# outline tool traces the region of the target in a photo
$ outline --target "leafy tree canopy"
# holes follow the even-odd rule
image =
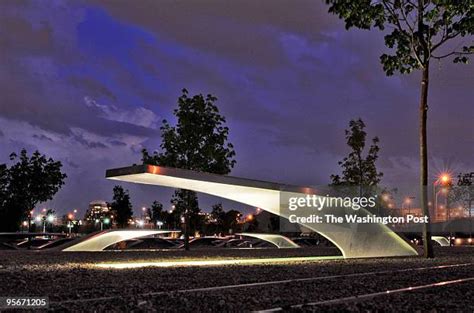
[[[25,149],[22,149],[19,155],[13,152],[10,156],[11,161],[16,162],[9,168],[4,164],[0,166],[0,230],[13,231],[18,229],[22,218],[26,217],[33,208],[38,204],[52,199],[64,184],[67,175],[61,171],[62,165],[60,161],[55,161],[36,151],[30,157]]]
[[[350,120],[349,127],[345,132],[347,144],[351,149],[351,151],[348,156],[338,163],[342,168],[342,177],[338,175],[331,175],[332,185],[359,186],[376,186],[380,181],[383,173],[377,171],[376,165],[376,161],[378,158],[379,147],[378,145],[379,141],[378,137],[374,137],[368,151],[366,156],[363,155],[366,144],[366,140],[365,123],[360,119],[356,120]]]
[[[346,30],[353,27],[364,29],[376,28],[382,31],[388,29],[384,38],[386,46],[393,50],[393,54],[382,54],[380,58],[383,68],[387,75],[392,75],[396,72],[409,73],[416,69],[422,69],[426,67],[431,59],[438,59],[451,58],[456,63],[467,63],[469,54],[474,53],[474,45],[472,39],[463,44],[446,47],[447,42],[474,34],[474,0],[360,0],[356,1],[346,0],[325,0],[330,5],[329,12],[337,15],[345,21]]]
[[[128,224],[129,220],[133,214],[132,207],[128,190],[124,190],[122,186],[117,185],[113,189],[113,201],[111,205],[113,211],[114,211],[118,227],[125,228]]]
[[[177,122],[176,126],[171,126],[165,119],[161,128],[162,134],[161,152],[155,152],[151,155],[144,148],[142,161],[146,164],[152,164],[207,172],[219,174],[228,174],[235,163],[233,145],[227,141],[229,130],[225,124],[226,120],[219,112],[218,108],[214,103],[218,99],[210,94],[205,97],[201,94],[189,98],[187,89],[183,89],[182,94],[178,100],[178,108],[174,110],[174,114],[177,118]]]

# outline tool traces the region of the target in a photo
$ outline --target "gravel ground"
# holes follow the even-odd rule
[[[285,311],[327,311],[331,312],[348,311],[376,312],[383,311],[474,312],[474,281],[413,291],[327,305],[327,304],[290,308],[294,305],[329,300],[451,280],[474,277],[474,265],[418,270],[410,270],[415,268],[474,262],[474,247],[440,247],[436,250],[438,257],[432,261],[419,257],[405,258],[369,259],[293,262],[274,264],[160,268],[152,267],[129,269],[98,269],[95,264],[105,262],[190,260],[207,259],[230,259],[283,257],[337,254],[333,249],[287,249],[232,250],[158,251],[151,252],[139,251],[88,253],[72,253],[28,251],[0,251],[0,296],[49,296],[52,311],[90,312],[130,312],[235,312],[281,308]],[[318,279],[256,286],[181,292],[188,289],[307,278]],[[328,276],[358,274],[354,276],[329,277]]]

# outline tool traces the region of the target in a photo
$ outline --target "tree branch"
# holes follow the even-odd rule
[[[432,58],[439,60],[446,58],[453,55],[459,56],[464,55],[470,55],[474,54],[473,52],[454,51],[453,51],[444,55],[438,56],[432,55]]]
[[[420,66],[423,66],[423,63],[415,48],[414,30],[413,29],[409,23],[407,19],[405,19],[405,24],[406,24],[409,30],[409,31],[405,30],[399,21],[404,20],[404,18],[400,19],[398,15],[396,14],[395,9],[391,4],[393,4],[391,2],[387,0],[383,0],[382,3],[391,16],[395,22],[395,25],[401,33],[409,33],[410,41],[410,47],[412,52],[415,57],[415,58]],[[401,10],[403,13],[403,8]]]
[[[450,35],[443,36],[443,38],[431,48],[431,52],[433,52],[444,43],[447,41],[456,37],[461,33],[459,31]]]

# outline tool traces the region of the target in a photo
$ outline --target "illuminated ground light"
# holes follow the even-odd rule
[[[147,267],[175,267],[198,266],[210,266],[233,265],[246,265],[269,264],[273,264],[295,262],[310,262],[326,260],[344,259],[342,256],[320,256],[318,257],[298,257],[276,258],[243,259],[234,259],[212,260],[201,260],[179,261],[161,261],[139,262],[109,263],[101,263],[93,265],[100,268],[115,269],[129,269]]]

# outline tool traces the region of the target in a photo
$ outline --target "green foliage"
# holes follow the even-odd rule
[[[6,164],[0,164],[0,209],[2,212],[4,208],[8,199],[8,168]]]
[[[173,212],[177,218],[184,217],[188,220],[189,232],[191,233],[202,228],[203,221],[199,214],[201,211],[199,207],[198,202],[197,194],[189,190],[179,189],[174,192],[171,202],[174,206]]]
[[[124,190],[121,186],[118,185],[113,188],[113,201],[111,205],[113,211],[116,218],[117,226],[122,229],[128,225],[129,221],[133,214],[132,207],[128,190]]]
[[[151,213],[150,218],[151,216],[151,220],[155,226],[157,221],[165,222],[163,207],[162,203],[158,201],[154,201],[151,206]]]
[[[435,0],[429,1],[423,0],[419,1],[411,0],[382,0],[378,1],[364,0],[353,1],[349,0],[325,0],[329,7],[329,12],[335,14],[345,22],[346,29],[354,27],[362,29],[370,29],[375,28],[383,31],[391,29],[385,33],[385,45],[392,50],[393,54],[382,54],[380,58],[384,70],[387,75],[393,75],[396,71],[403,74],[427,67],[431,58],[441,59],[452,57],[453,63],[467,63],[469,54],[474,53],[474,45],[466,45],[446,51],[441,52],[446,43],[454,39],[474,35],[474,0]]]
[[[39,203],[51,200],[64,184],[64,181],[67,176],[61,172],[62,164],[59,162],[45,156],[36,151],[30,157],[25,149],[22,149],[19,155],[13,153],[9,156],[11,161],[18,161],[9,168],[4,164],[0,166],[0,231],[14,231],[18,229],[22,218],[25,218],[34,207]]]
[[[345,131],[347,145],[352,149],[348,156],[338,163],[342,168],[342,178],[338,175],[331,175],[332,184],[338,186],[338,185],[347,186],[376,186],[380,181],[383,173],[377,171],[376,165],[376,161],[378,158],[379,147],[378,146],[379,141],[378,137],[373,137],[371,145],[365,158],[363,155],[366,143],[365,123],[360,119],[356,120],[351,120],[349,124],[349,129]]]
[[[183,89],[182,94],[178,99],[178,108],[173,111],[178,121],[175,126],[171,126],[165,119],[161,128],[162,136],[161,151],[155,151],[151,156],[145,148],[142,152],[142,160],[144,164],[158,165],[218,174],[229,174],[236,161],[234,160],[235,152],[232,144],[228,142],[229,129],[225,124],[226,120],[220,113],[215,103],[218,99],[210,94],[205,97],[201,94],[189,97],[187,89]],[[176,206],[173,212],[173,223],[179,222],[180,215],[186,218],[188,224],[187,233],[201,228],[204,221],[199,214],[200,210],[196,193],[188,190],[176,190],[171,202]]]
[[[240,211],[234,210],[230,210],[225,212],[221,203],[219,203],[212,206],[211,216],[214,221],[214,227],[215,225],[214,233],[222,233],[226,234],[230,233],[234,233],[239,230],[240,226],[239,223],[241,215]]]
[[[224,225],[225,215],[226,215],[223,209],[223,207],[221,203],[219,203],[212,206],[211,217],[215,222],[214,223],[216,227],[215,231],[216,233],[223,232],[224,230]]]
[[[429,66],[432,59],[441,60],[450,57],[454,63],[468,63],[468,56],[474,52],[474,45],[472,45],[472,36],[474,32],[474,0],[360,0],[356,1],[348,0],[325,0],[330,7],[329,12],[337,15],[346,23],[346,29],[353,27],[364,29],[376,28],[385,33],[385,45],[392,50],[392,54],[382,54],[380,58],[385,73],[389,76],[397,72],[404,74],[410,73],[414,70],[421,70],[420,117],[420,170],[421,206],[425,215],[429,216],[427,201],[428,162],[427,131],[428,92],[429,88]],[[425,257],[434,257],[429,223],[423,230]],[[462,41],[463,37],[469,37],[468,41]]]
[[[225,233],[235,233],[239,231],[241,227],[239,221],[240,223],[240,218],[242,215],[239,211],[235,210],[230,210],[226,212],[225,213],[223,221],[223,228]]]
[[[182,94],[178,100],[178,108],[174,110],[174,114],[177,118],[177,122],[176,126],[171,126],[165,119],[161,128],[162,134],[161,152],[154,152],[152,156],[144,148],[142,160],[144,164],[150,164],[180,168],[219,174],[228,174],[235,163],[233,145],[227,141],[229,130],[225,125],[226,120],[219,112],[217,106],[213,103],[218,99],[210,94],[205,97],[201,94],[189,97],[186,89],[182,89]]]

